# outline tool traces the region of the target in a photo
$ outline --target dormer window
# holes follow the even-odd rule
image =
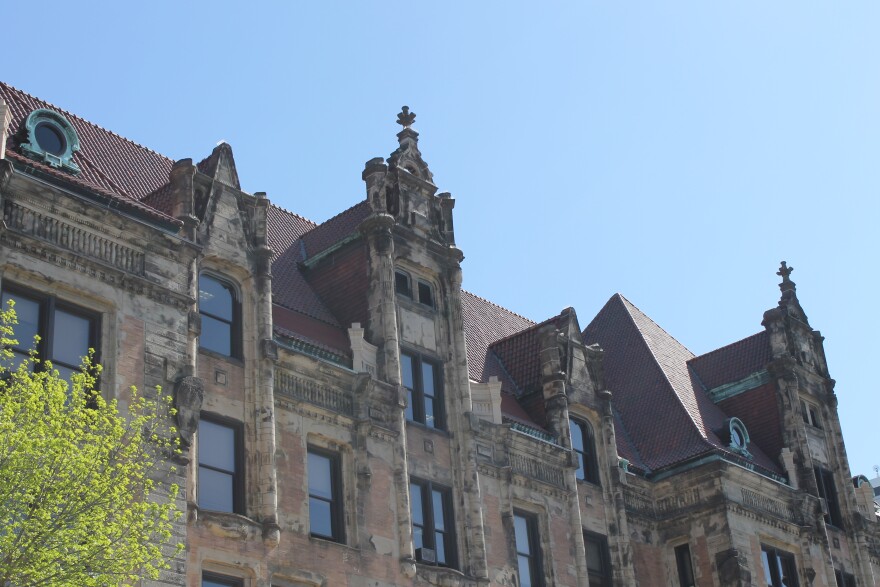
[[[729,448],[750,459],[751,455],[747,448],[750,441],[748,433],[744,424],[736,417],[728,419],[726,427],[729,441]]]
[[[414,281],[410,274],[405,271],[400,269],[395,269],[395,290],[398,295],[408,298],[430,308],[435,308],[435,300],[433,292],[433,286],[427,281],[420,279]]]
[[[25,139],[20,148],[24,154],[31,158],[57,168],[73,173],[79,173],[79,169],[73,160],[74,153],[79,150],[79,140],[75,130],[68,120],[62,114],[48,109],[36,109],[25,120],[23,131]]]

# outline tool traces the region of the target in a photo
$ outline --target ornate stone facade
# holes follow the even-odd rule
[[[204,162],[172,161],[0,83],[0,205],[0,286],[10,294],[51,299],[95,318],[104,394],[124,399],[127,386],[173,390],[185,449],[178,478],[157,470],[157,477],[180,483],[182,517],[175,536],[187,546],[156,585],[234,585],[253,587],[440,585],[446,586],[593,585],[633,586],[872,585],[880,574],[880,536],[869,482],[850,473],[820,334],[811,328],[784,263],[779,305],[765,313],[759,334],[696,358],[622,296],[614,296],[585,329],[572,308],[538,324],[461,289],[463,253],[455,246],[452,195],[440,193],[419,150],[414,114],[403,108],[398,147],[388,159],[371,159],[364,168],[365,200],[319,226],[271,204],[265,194],[247,194],[240,187],[231,148],[221,143]],[[32,156],[39,143],[22,124],[39,108],[59,114],[78,135],[78,149],[63,168]]]

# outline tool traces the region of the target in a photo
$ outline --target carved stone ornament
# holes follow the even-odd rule
[[[718,570],[720,582],[723,587],[744,587],[751,586],[751,574],[742,554],[736,549],[730,549],[716,554],[716,565]]]
[[[189,446],[199,423],[199,416],[204,397],[204,384],[201,378],[191,376],[187,376],[178,380],[175,386],[175,405],[177,412],[178,429],[181,439],[185,446]]]
[[[267,339],[261,339],[261,348],[262,356],[267,359],[274,361],[278,361],[278,346],[276,342],[272,339],[265,338]]]

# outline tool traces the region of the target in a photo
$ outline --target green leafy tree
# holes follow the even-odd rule
[[[34,355],[14,366],[15,356],[8,350],[14,339],[14,312],[11,308],[0,311],[0,340],[3,356],[0,365],[0,586],[104,587],[130,583],[142,577],[155,578],[168,564],[166,559],[182,546],[169,545],[173,520],[180,515],[173,504],[179,490],[175,484],[161,488],[152,478],[161,470],[169,471],[166,460],[179,450],[176,432],[168,423],[173,412],[168,398],[149,400],[132,387],[127,409],[121,414],[116,400],[107,402],[95,387],[100,368],[85,357],[82,372],[74,374],[69,386],[47,362],[41,363]]]

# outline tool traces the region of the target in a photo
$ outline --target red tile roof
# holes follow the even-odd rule
[[[302,240],[303,244],[304,260],[311,258],[356,232],[359,226],[371,213],[371,207],[368,200],[364,200],[324,222],[303,236]]]
[[[500,375],[497,366],[491,365],[487,368],[487,350],[492,343],[535,325],[533,321],[512,312],[470,292],[461,290],[462,316],[466,338],[469,374],[470,378],[475,381],[486,382],[491,375]]]
[[[727,415],[711,401],[696,381],[692,380],[687,364],[693,354],[622,296],[618,294],[610,299],[583,333],[587,344],[597,343],[605,350],[604,365],[606,384],[613,394],[612,402],[644,464],[652,470],[664,468],[711,452],[722,451],[733,455],[716,434],[724,425]],[[772,472],[781,473],[777,464],[753,444],[749,447],[756,464]]]
[[[691,359],[688,364],[696,373],[706,390],[710,390],[724,384],[736,382],[764,369],[772,358],[768,331],[762,331],[756,334],[736,342]]]
[[[172,220],[165,214],[141,203],[143,198],[167,183],[173,161],[159,154],[66,111],[0,81],[0,96],[7,104],[12,115],[6,152],[13,161],[30,164],[36,169],[53,177],[114,200],[165,221]],[[29,114],[38,108],[47,108],[63,114],[75,129],[80,139],[80,149],[72,158],[80,169],[80,174],[74,175],[28,159],[18,152],[17,132]]]

